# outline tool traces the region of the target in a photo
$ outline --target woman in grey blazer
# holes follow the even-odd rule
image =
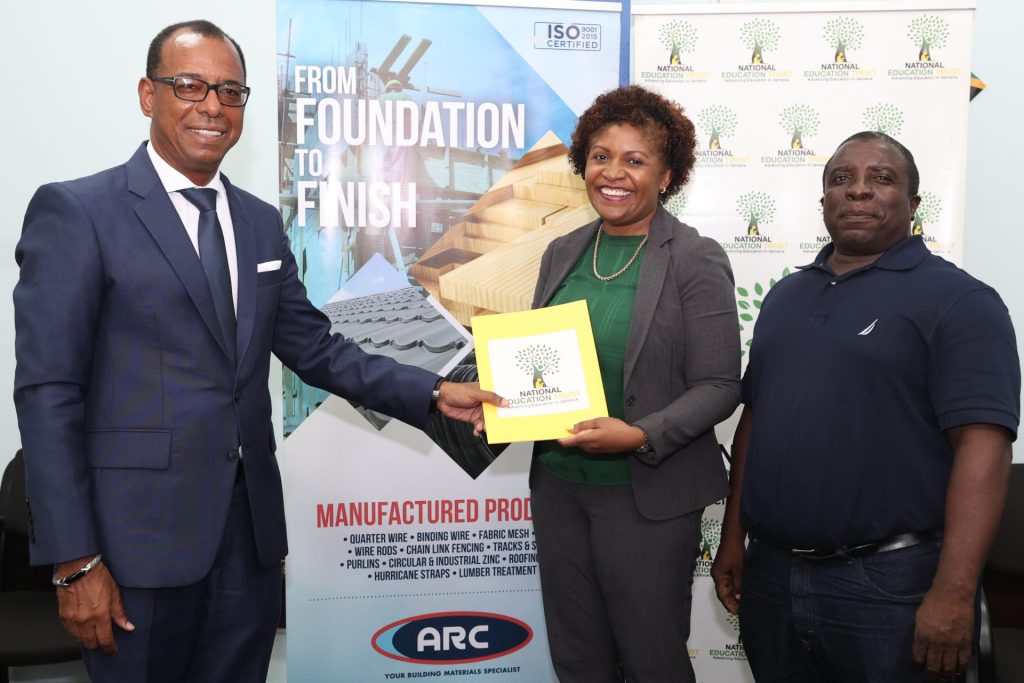
[[[726,475],[713,427],[731,414],[739,401],[739,330],[729,261],[718,243],[675,219],[661,204],[684,186],[694,164],[695,130],[678,105],[636,85],[603,93],[581,117],[571,142],[570,159],[575,171],[584,176],[588,196],[600,219],[552,242],[542,259],[533,308],[583,299],[588,301],[610,416],[575,424],[567,438],[536,443],[531,474],[532,504],[549,643],[556,672],[562,683],[695,681],[687,650],[692,576],[700,545],[700,522],[704,507],[728,495]]]

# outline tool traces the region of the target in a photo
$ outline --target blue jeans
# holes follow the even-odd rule
[[[908,683],[932,680],[912,666],[911,654],[916,612],[935,575],[942,540],[931,541],[904,549],[853,558],[842,556],[826,560],[811,560],[794,556],[786,549],[752,538],[747,552],[743,575],[740,621],[742,638],[755,680],[760,683]]]

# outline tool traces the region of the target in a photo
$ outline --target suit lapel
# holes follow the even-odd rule
[[[637,361],[640,350],[652,324],[655,311],[671,260],[668,247],[673,235],[673,219],[664,208],[659,207],[650,227],[650,235],[642,263],[635,296],[632,320],[627,343],[623,377],[627,383]],[[570,234],[568,238],[556,245],[556,252],[551,256],[552,270],[548,276],[540,305],[547,305],[592,240],[601,220],[597,220],[582,229]]]
[[[135,212],[151,235],[177,275],[198,310],[201,317],[222,350],[227,356],[227,351],[221,338],[220,328],[207,279],[195,250],[179,217],[149,159],[144,143],[126,165],[129,190],[143,199],[135,206]]]
[[[547,305],[578,261],[584,250],[592,241],[601,222],[599,218],[585,227],[569,234],[566,239],[556,243],[556,250],[551,257],[552,270],[548,276],[540,305],[542,307]]]
[[[230,207],[236,248],[238,297],[237,298],[236,358],[240,367],[253,332],[256,308],[257,286],[256,282],[257,258],[255,228],[251,215],[245,208],[238,193],[225,176],[222,177],[227,193]]]
[[[659,206],[650,226],[648,244],[643,258],[635,295],[631,326],[628,337],[623,374],[624,384],[628,382],[637,361],[641,347],[649,332],[670,262],[670,250],[668,246],[673,234],[672,218],[663,207]]]

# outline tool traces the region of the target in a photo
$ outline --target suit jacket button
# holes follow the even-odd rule
[[[236,391],[233,396],[233,399],[236,404],[240,403],[242,399],[242,395],[240,391]]]
[[[626,399],[625,403],[626,405],[631,407],[635,404],[636,400],[634,396],[630,396]]]
[[[228,460],[233,463],[238,461],[240,457],[239,451],[235,450],[230,450],[227,456]]]

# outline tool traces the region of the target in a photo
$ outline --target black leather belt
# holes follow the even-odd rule
[[[878,541],[854,545],[848,545],[830,549],[811,549],[795,548],[759,535],[755,536],[757,539],[788,551],[794,556],[816,561],[832,559],[838,557],[848,557],[853,558],[892,551],[910,547],[934,540],[941,539],[943,535],[941,531],[935,530],[926,532],[898,534]]]

